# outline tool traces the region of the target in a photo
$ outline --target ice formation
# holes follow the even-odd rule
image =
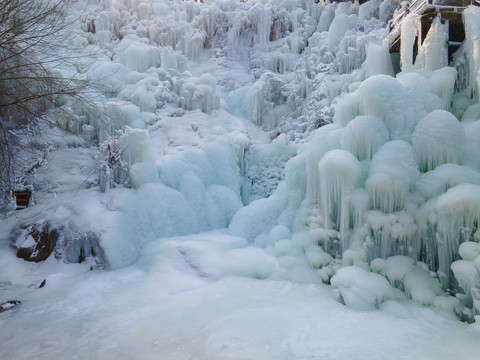
[[[430,113],[419,121],[412,136],[412,144],[418,155],[421,169],[426,172],[433,170],[439,165],[446,163],[461,164],[462,162],[466,138],[464,130],[456,117],[450,113],[443,110],[438,110]]]
[[[73,120],[64,120],[68,132],[47,133],[59,148],[49,156],[49,165],[39,169],[31,183],[36,187],[36,206],[24,211],[28,215],[45,205],[44,220],[55,219],[55,209],[67,209],[74,214],[72,224],[88,224],[96,231],[89,237],[90,226],[77,239],[77,248],[64,243],[66,261],[77,258],[84,249],[100,246],[111,270],[103,279],[122,273],[145,295],[161,278],[162,296],[175,296],[213,283],[219,286],[232,277],[238,277],[299,283],[330,284],[327,296],[355,309],[387,311],[404,317],[400,300],[405,297],[447,311],[472,322],[480,312],[479,248],[480,236],[480,108],[478,104],[480,11],[476,6],[465,10],[466,40],[449,65],[447,55],[447,26],[437,17],[414,59],[414,48],[420,16],[409,13],[401,27],[401,70],[392,60],[387,42],[388,22],[400,2],[395,0],[372,0],[360,5],[356,2],[278,1],[166,1],[92,0],[76,22],[74,45],[85,53],[93,49],[99,51],[98,59],[76,67],[81,77],[92,82],[91,97],[82,104],[66,103]],[[0,228],[3,239],[17,224],[12,216]],[[77,2],[76,12],[87,3]]]

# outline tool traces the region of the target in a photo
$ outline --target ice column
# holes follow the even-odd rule
[[[402,71],[408,71],[413,70],[414,66],[413,60],[413,56],[414,44],[416,40],[418,33],[418,27],[420,20],[420,15],[412,13],[406,16],[402,23],[401,28],[401,48],[400,52],[401,60],[401,65]]]
[[[369,77],[373,75],[384,74],[394,76],[394,72],[392,63],[390,57],[389,51],[387,42],[382,44],[372,41],[366,44],[366,60],[363,66],[365,71],[365,77]]]
[[[340,231],[343,249],[347,248],[345,233],[349,226],[348,211],[348,196],[354,189],[361,172],[360,163],[350,152],[343,150],[332,150],[323,156],[319,163],[320,192],[321,204],[326,221],[326,227],[328,227],[328,219],[330,219],[335,223],[336,229]]]
[[[477,34],[480,34],[480,8],[471,6],[464,11],[465,32],[466,34],[465,44],[468,61],[469,81],[470,87],[475,99],[478,100],[478,91],[480,80],[480,36]]]
[[[447,45],[448,39],[448,23],[442,25],[441,20],[439,15],[434,20],[420,49],[416,61],[420,67],[431,71],[443,68],[448,65],[448,49]]]

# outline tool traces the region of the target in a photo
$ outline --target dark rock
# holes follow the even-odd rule
[[[1,303],[0,304],[0,313],[10,310],[17,305],[21,303],[21,301],[17,300],[12,300]]]
[[[19,232],[18,230],[12,234],[12,243],[14,241],[17,246],[17,257],[22,258],[25,260],[30,261],[38,262],[46,260],[50,256],[54,249],[59,236],[59,231],[55,228],[51,229],[48,222],[44,222],[43,224],[37,224],[21,227]]]
[[[39,288],[41,288],[45,286],[46,284],[46,280],[45,278],[39,286]]]
[[[17,251],[17,257],[21,258],[27,261],[39,262],[45,260],[52,255],[58,260],[62,260],[67,263],[82,263],[87,262],[92,269],[104,269],[108,267],[108,262],[104,251],[100,244],[100,238],[97,232],[93,231],[88,225],[84,224],[79,225],[71,221],[67,218],[60,221],[56,220],[52,221],[45,217],[42,219],[38,219],[32,223],[20,225],[10,233],[10,243]]]

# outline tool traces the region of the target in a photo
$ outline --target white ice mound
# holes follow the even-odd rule
[[[384,301],[394,297],[394,290],[386,279],[382,276],[378,274],[369,272],[359,267],[353,266],[347,266],[338,270],[331,280],[332,287],[335,298],[340,302],[352,308],[360,310],[369,310],[378,307]]]
[[[116,54],[115,60],[132,70],[140,72],[145,72],[151,67],[159,68],[161,64],[161,50],[157,47],[142,43],[138,37],[131,35],[124,38],[121,42],[116,50],[117,56]]]
[[[386,260],[383,268],[383,272],[392,285],[403,290],[403,282],[405,275],[411,271],[414,266],[415,260],[406,256],[399,255],[395,256],[392,256],[387,259]]]
[[[422,174],[415,185],[417,191],[427,200],[444,193],[450,188],[465,183],[480,185],[480,174],[472,168],[468,166],[460,166],[456,164],[445,164],[438,166],[433,170]]]
[[[452,263],[451,267],[456,279],[467,295],[469,295],[473,301],[473,315],[477,315],[480,314],[480,244],[477,242],[469,241],[461,244],[459,249],[459,253],[463,260],[458,260]],[[476,240],[477,241],[480,234],[477,229]]]
[[[366,182],[366,188],[369,193],[372,200],[373,208],[386,212],[392,212],[400,210],[403,208],[412,183],[416,180],[419,175],[417,157],[415,152],[411,146],[406,142],[398,140],[394,140],[383,145],[374,155],[372,161],[369,176]]]
[[[357,91],[341,99],[337,104],[334,119],[335,123],[342,126],[346,126],[352,120],[360,115],[374,116],[383,119],[392,139],[397,139],[406,141],[410,141],[411,134],[419,120],[427,114],[426,105],[413,87],[402,84],[399,80],[387,75],[375,75],[362,82]]]
[[[459,253],[462,259],[452,263],[451,268],[455,276],[461,287],[465,290],[467,294],[473,289],[480,286],[480,245],[478,242],[465,242],[460,245]]]
[[[435,303],[436,299],[442,292],[442,288],[437,278],[433,278],[426,270],[417,265],[409,272],[404,276],[404,286],[406,295],[418,303],[425,305],[432,305]]]
[[[219,106],[219,98],[216,92],[216,80],[214,76],[208,72],[198,77],[191,76],[186,80],[179,82],[180,91],[181,95],[180,102],[181,107],[187,110],[194,110],[198,109],[206,113],[210,113]]]
[[[435,110],[419,121],[412,136],[412,144],[418,155],[420,167],[423,171],[433,170],[436,166],[446,163],[452,163],[461,164],[466,142],[466,136],[463,128],[454,115],[444,110]]]
[[[389,141],[390,135],[382,119],[374,116],[358,116],[348,123],[341,136],[340,141],[342,149],[350,151],[354,155],[360,160],[370,160],[375,152],[384,144]]]

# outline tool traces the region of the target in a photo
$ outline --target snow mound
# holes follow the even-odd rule
[[[387,280],[381,275],[369,272],[361,268],[353,266],[347,266],[338,270],[331,280],[332,290],[336,299],[342,303],[354,309],[361,310],[368,310],[378,308],[383,301],[394,297],[394,293],[393,289]]]

